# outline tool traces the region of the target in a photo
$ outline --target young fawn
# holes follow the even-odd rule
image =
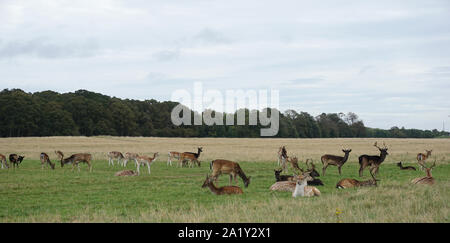
[[[206,179],[203,184],[202,187],[203,188],[208,187],[213,194],[218,195],[223,195],[228,194],[226,195],[237,194],[243,194],[243,190],[239,187],[235,186],[224,186],[219,188],[214,185],[212,180],[213,178],[206,175]]]

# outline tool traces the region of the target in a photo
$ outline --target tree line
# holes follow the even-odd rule
[[[260,137],[261,125],[252,126],[226,125],[174,126],[171,120],[171,111],[179,103],[167,101],[161,102],[152,99],[143,101],[118,98],[83,90],[61,94],[53,91],[48,91],[29,93],[19,89],[4,89],[0,94],[0,137],[57,136],[95,136],[100,135],[123,136],[191,137]],[[306,112],[299,112],[292,110],[281,112],[276,109],[271,112],[279,112],[280,122],[279,131],[276,137],[285,138],[327,138],[350,137],[411,138],[431,138],[450,135],[449,133],[432,130],[409,129],[394,127],[388,130],[366,127],[355,113],[323,113],[315,117]],[[250,112],[256,112],[245,109],[246,124],[248,124]],[[225,114],[224,118],[229,115],[237,117],[238,110],[233,114]],[[197,114],[191,110],[191,117]]]

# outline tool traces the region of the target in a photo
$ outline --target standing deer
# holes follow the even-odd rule
[[[398,162],[397,165],[401,170],[412,170],[416,171],[416,168],[412,166],[408,166],[404,167],[402,164],[402,162]]]
[[[278,166],[281,166],[285,164],[287,157],[288,159],[286,148],[285,150],[285,146],[281,146],[283,147],[279,147],[277,159],[278,159]]]
[[[218,160],[213,160],[210,164],[210,170],[212,170],[211,178],[213,179],[217,182],[218,177],[222,174],[229,174],[230,178],[230,186],[232,183],[233,176],[236,184],[237,180],[236,176],[238,175],[243,180],[245,187],[248,187],[250,180],[251,176],[247,177],[241,168],[238,163],[231,161],[227,160],[217,159]]]
[[[189,152],[185,152],[180,155],[179,164],[182,167],[184,161],[187,160],[189,161],[189,167],[193,166],[194,162],[200,167],[200,163],[198,160],[198,159],[200,155],[202,151],[203,153],[202,147],[198,147],[198,151],[197,153]]]
[[[125,152],[124,160],[122,164],[125,168],[126,167],[129,160],[134,160],[135,162],[135,166],[137,166],[137,157],[140,156],[136,153],[132,153],[128,152],[126,154]]]
[[[146,164],[148,169],[148,173],[150,174],[151,173],[150,168],[151,164],[155,161],[156,161],[156,159],[159,155],[159,153],[157,152],[155,153],[154,153],[153,157],[143,156],[138,156],[137,159],[137,173],[139,176],[140,172],[140,166]]]
[[[425,168],[424,164],[429,157],[431,157],[432,150],[425,150],[426,152],[426,154],[422,153],[418,153],[417,158],[417,160],[421,170],[424,170]]]
[[[125,158],[124,157],[122,153],[117,151],[112,151],[108,153],[108,165],[110,165],[114,166],[114,160],[117,159],[118,166],[119,165],[121,164],[121,160]]]
[[[72,172],[76,165],[78,169],[79,172],[80,170],[79,163],[83,162],[88,164],[88,168],[89,172],[92,172],[92,164],[91,166],[92,155],[87,153],[82,153],[74,154],[67,158],[64,158],[64,154],[60,151],[55,151],[61,162],[61,167],[62,167],[66,164],[72,164]]]
[[[330,165],[337,166],[338,168],[339,175],[341,175],[341,168],[347,161],[349,157],[349,155],[352,150],[350,149],[343,149],[342,151],[344,152],[344,156],[338,156],[326,154],[321,157],[321,159],[323,166],[322,170],[323,172],[323,176],[325,176],[325,172],[328,166]]]
[[[387,151],[388,149],[384,143],[384,148],[382,148],[378,147],[377,142],[375,142],[374,146],[379,149],[380,153],[380,156],[376,156],[362,155],[359,158],[360,169],[359,170],[359,175],[361,178],[363,174],[363,170],[368,166],[370,166],[370,169],[369,169],[372,173],[376,175],[378,172],[380,164],[384,161],[387,155],[389,155]]]
[[[436,161],[434,161],[432,166],[428,168],[424,165],[426,164],[423,165],[426,171],[427,176],[423,177],[416,178],[411,181],[412,184],[421,184],[432,185],[435,183],[435,179],[432,177],[431,172],[433,168],[436,164]]]
[[[180,152],[172,151],[168,153],[168,158],[167,165],[171,164],[169,165],[172,166],[172,159],[178,159],[179,161],[181,153]]]
[[[3,170],[5,166],[7,169],[9,169],[9,164],[7,162],[6,157],[2,154],[0,154],[0,159],[1,167]]]
[[[25,156],[19,156],[16,154],[10,154],[9,158],[10,162],[13,166],[13,168],[18,168],[20,163],[23,161],[24,157]]]
[[[342,189],[347,188],[359,187],[366,186],[377,186],[377,181],[379,181],[379,180],[375,178],[375,177],[371,170],[370,173],[372,177],[372,179],[364,181],[359,181],[355,179],[351,179],[347,178],[341,180],[337,183],[336,188]]]
[[[50,165],[51,169],[55,170],[55,164],[50,161],[48,154],[44,153],[43,151],[40,155],[41,167],[41,169],[44,169],[44,163],[46,166]]]
[[[320,196],[321,194],[319,190],[316,187],[307,185],[307,179],[306,177],[302,177],[296,182],[296,186],[292,194],[293,197],[299,197],[297,196],[303,197]]]
[[[243,194],[243,190],[240,187],[236,186],[224,186],[219,188],[214,185],[213,182],[212,178],[207,176],[206,174],[206,179],[203,184],[202,187],[203,188],[208,187],[213,194],[218,195],[225,195],[225,194],[229,195],[234,194]]]

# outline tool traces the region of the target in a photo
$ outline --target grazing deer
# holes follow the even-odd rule
[[[375,142],[374,146],[379,149],[380,153],[380,156],[376,156],[362,155],[359,158],[360,169],[359,170],[359,175],[361,178],[363,174],[363,170],[368,166],[370,166],[370,171],[376,175],[378,172],[380,164],[384,161],[387,155],[389,155],[387,151],[388,149],[384,143],[383,142],[384,148],[382,148],[378,147],[377,142]]]
[[[43,151],[40,155],[41,167],[41,169],[44,169],[44,163],[46,166],[50,165],[51,169],[55,170],[55,164],[50,161],[48,154],[44,153]]]
[[[16,154],[10,154],[9,158],[10,162],[13,166],[13,168],[18,168],[20,163],[23,161],[24,157],[25,156],[19,156]]]
[[[429,157],[431,157],[432,150],[425,150],[426,152],[426,154],[422,153],[418,153],[417,158],[417,160],[421,170],[424,170],[425,168],[424,164]]]
[[[237,194],[243,194],[243,190],[240,187],[236,186],[224,186],[219,188],[214,185],[213,182],[213,178],[206,175],[206,179],[203,184],[202,187],[203,188],[208,187],[213,194],[218,195],[223,195],[228,194],[226,195]]]
[[[60,151],[55,151],[61,162],[61,167],[62,167],[66,164],[72,164],[72,172],[76,165],[78,169],[79,172],[80,170],[79,163],[83,162],[88,164],[88,168],[89,172],[92,172],[92,164],[91,166],[92,155],[87,153],[82,153],[74,154],[67,158],[64,158],[64,154]]]
[[[133,153],[127,152],[126,154],[125,152],[124,160],[122,164],[124,168],[125,167],[126,167],[129,160],[134,160],[135,162],[135,166],[137,166],[137,159],[139,155],[137,153]]]
[[[168,158],[167,165],[171,164],[169,165],[172,166],[172,159],[178,159],[179,161],[181,153],[180,152],[172,151],[168,153]]]
[[[323,172],[323,176],[325,176],[325,172],[328,166],[330,165],[337,166],[338,168],[339,175],[341,175],[341,168],[347,161],[349,157],[349,155],[352,150],[350,149],[343,149],[342,151],[344,152],[344,156],[338,156],[326,154],[321,157],[321,159],[323,166],[322,170]]]
[[[122,170],[124,171],[120,171],[116,173],[115,172],[115,176],[137,176],[138,174],[132,170]]]
[[[416,178],[411,181],[412,184],[421,184],[432,185],[435,183],[435,179],[432,177],[431,172],[433,168],[436,164],[436,161],[434,161],[432,166],[428,168],[427,168],[424,163],[424,167],[426,171],[427,176],[423,177]]]
[[[301,177],[296,183],[295,189],[294,190],[292,194],[293,197],[297,197],[299,196],[303,197],[320,196],[321,194],[319,190],[316,187],[307,185],[307,178],[305,177]]]
[[[156,161],[156,159],[159,155],[159,153],[157,152],[155,153],[154,153],[153,157],[143,156],[138,156],[137,159],[137,173],[139,176],[140,172],[140,166],[146,164],[148,169],[148,173],[150,174],[151,173],[150,168],[151,164],[155,161]]]
[[[222,174],[229,174],[230,178],[230,186],[232,183],[233,176],[236,184],[237,180],[236,176],[238,175],[243,180],[245,187],[248,187],[250,180],[251,176],[247,177],[241,168],[238,163],[231,161],[219,159],[215,160],[213,160],[210,164],[210,170],[212,170],[211,178],[213,179],[217,182],[218,177]]]
[[[184,161],[187,160],[189,161],[189,167],[193,166],[194,162],[200,167],[200,163],[198,160],[198,159],[200,155],[202,151],[203,153],[202,147],[198,147],[198,151],[197,153],[189,152],[185,152],[180,155],[179,164],[182,167]]]
[[[124,157],[122,153],[117,151],[112,151],[108,153],[108,165],[110,165],[114,166],[114,159],[117,159],[117,163],[120,165],[121,164],[121,160],[125,158]]]
[[[347,188],[359,187],[366,186],[377,186],[377,181],[379,181],[379,180],[375,178],[375,177],[371,170],[370,173],[372,177],[372,179],[364,181],[359,181],[355,179],[351,179],[347,178],[341,180],[336,184],[336,188],[342,189]]]
[[[416,171],[416,168],[412,166],[408,166],[404,167],[402,164],[402,162],[398,162],[397,165],[401,170],[412,170]]]
[[[9,164],[7,162],[6,157],[2,154],[0,154],[0,159],[1,167],[3,170],[5,166],[7,169],[9,169]]]

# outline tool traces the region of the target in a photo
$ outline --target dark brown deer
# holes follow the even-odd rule
[[[213,194],[218,195],[223,195],[228,194],[226,195],[239,194],[243,194],[243,190],[239,187],[235,186],[224,186],[219,188],[214,185],[213,182],[213,178],[206,175],[206,179],[203,184],[202,187],[203,188],[208,187]]]
[[[114,166],[114,161],[116,158],[119,165],[121,164],[121,160],[125,158],[124,157],[122,153],[117,151],[112,151],[108,153],[108,165],[110,165]]]
[[[412,184],[421,184],[432,185],[435,183],[435,179],[432,177],[431,172],[433,168],[436,164],[436,161],[434,161],[432,166],[428,168],[427,168],[425,164],[423,165],[426,171],[427,176],[423,177],[416,178],[411,181]]]
[[[330,165],[337,166],[338,168],[339,175],[341,175],[341,168],[347,161],[349,157],[349,155],[352,150],[350,149],[343,149],[344,155],[343,157],[341,156],[330,155],[328,154],[322,156],[321,159],[323,166],[322,171],[323,171],[322,175],[325,176],[325,172],[328,166]]]
[[[234,176],[235,183],[237,183],[237,174],[243,180],[245,187],[248,187],[250,180],[251,176],[247,177],[241,168],[238,163],[232,161],[226,160],[218,159],[213,161],[212,161],[210,165],[210,170],[212,170],[211,178],[215,181],[217,181],[218,177],[222,174],[229,174],[230,176],[230,186],[232,183],[232,179]]]
[[[20,163],[23,161],[24,157],[25,156],[19,156],[16,154],[10,154],[9,158],[10,162],[13,166],[13,168],[18,168]]]
[[[80,171],[79,164],[79,163],[83,162],[88,164],[88,168],[90,173],[92,171],[92,167],[91,163],[92,155],[87,153],[82,153],[74,154],[67,158],[64,158],[64,154],[60,151],[55,151],[61,162],[61,167],[62,167],[66,164],[72,164],[72,172],[76,164],[78,171]]]
[[[402,162],[398,162],[397,165],[401,170],[412,170],[416,171],[416,168],[412,166],[408,166],[404,167],[402,164]]]
[[[9,168],[9,164],[7,162],[6,157],[2,154],[0,154],[0,157],[1,169],[4,169],[5,166],[8,170]]]
[[[47,154],[43,152],[40,154],[41,168],[42,169],[44,169],[44,165],[48,166],[49,164],[51,168],[53,171],[55,168],[55,164],[50,161],[48,154]]]
[[[189,167],[194,166],[192,165],[197,164],[200,168],[200,163],[198,159],[201,153],[202,151],[203,153],[202,147],[198,147],[198,151],[197,153],[189,152],[185,152],[180,155],[179,164],[180,165],[182,166],[184,161],[189,161]]]
[[[359,170],[359,176],[362,177],[363,175],[363,170],[368,166],[370,166],[370,170],[375,176],[378,172],[380,164],[384,161],[387,155],[389,155],[387,151],[388,149],[384,143],[384,148],[382,148],[378,147],[377,142],[375,142],[374,146],[379,149],[381,155],[377,156],[361,155],[359,158],[360,169]]]
[[[313,178],[318,177],[320,177],[320,175],[316,169],[315,165],[314,164],[312,159],[307,159],[306,162],[307,169],[306,172],[310,173],[310,174]],[[310,160],[311,165],[307,164],[309,163]]]
[[[275,176],[277,182],[282,181],[292,181],[296,180],[295,177],[296,176],[286,175],[281,175],[282,169],[280,170],[274,170]]]
[[[425,168],[424,164],[429,157],[431,157],[432,150],[425,150],[426,152],[426,154],[422,153],[418,153],[417,158],[417,160],[421,170],[424,170]]]
[[[342,189],[347,188],[359,187],[366,186],[377,186],[377,181],[379,181],[379,180],[375,178],[375,177],[371,170],[370,173],[372,177],[373,178],[365,181],[359,181],[355,179],[346,178],[341,180],[337,183],[336,188]]]
[[[288,159],[287,152],[285,146],[281,146],[283,147],[279,147],[278,154],[278,166],[280,166],[284,169],[282,170],[286,169],[286,162]]]

